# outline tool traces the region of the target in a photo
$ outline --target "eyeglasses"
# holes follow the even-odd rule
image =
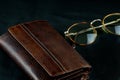
[[[90,22],[91,23],[85,22],[83,22],[75,23],[68,28],[67,31],[64,32],[65,36],[69,38],[74,44],[84,45],[88,45],[93,43],[95,40],[97,36],[97,29],[100,29],[101,28],[104,32],[116,35],[120,35],[120,13],[113,13],[106,15],[102,20],[100,19],[96,19]]]

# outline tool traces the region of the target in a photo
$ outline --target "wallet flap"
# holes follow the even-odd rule
[[[78,52],[71,47],[57,31],[51,27],[51,25],[46,21],[35,21],[27,23],[17,25],[17,26],[10,27],[8,31],[9,31],[12,36],[23,46],[26,50],[46,71],[50,76],[56,76],[71,72],[77,70],[81,69],[82,68],[89,68],[91,67],[81,56]]]

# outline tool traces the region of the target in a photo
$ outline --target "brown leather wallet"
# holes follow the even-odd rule
[[[91,69],[91,67],[79,53],[69,45],[59,33],[46,21],[39,21],[39,20],[37,21],[28,22],[21,24],[20,24],[10,27],[6,33],[0,36],[0,44],[1,48],[3,48],[16,63],[29,75],[32,80],[86,80]]]

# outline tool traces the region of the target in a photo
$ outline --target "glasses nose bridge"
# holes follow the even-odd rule
[[[102,20],[100,19],[96,19],[90,22],[90,26],[95,29],[100,28],[102,28],[102,25],[94,26],[93,25],[94,23],[99,22],[102,24]]]
[[[96,22],[97,21],[101,21],[99,22],[103,21],[100,19],[96,19],[90,22],[90,24],[92,24]]]

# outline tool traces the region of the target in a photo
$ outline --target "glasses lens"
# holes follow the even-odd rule
[[[77,25],[72,27],[69,31],[70,33],[74,33],[77,32],[75,36],[71,36],[71,39],[76,43],[81,45],[85,45],[90,44],[95,41],[95,39],[97,35],[95,31],[94,29],[93,31],[93,27],[92,29],[89,24],[86,22],[82,22]]]
[[[106,30],[114,34],[120,35],[120,13],[115,13],[107,15],[104,19],[103,25],[105,26]]]

